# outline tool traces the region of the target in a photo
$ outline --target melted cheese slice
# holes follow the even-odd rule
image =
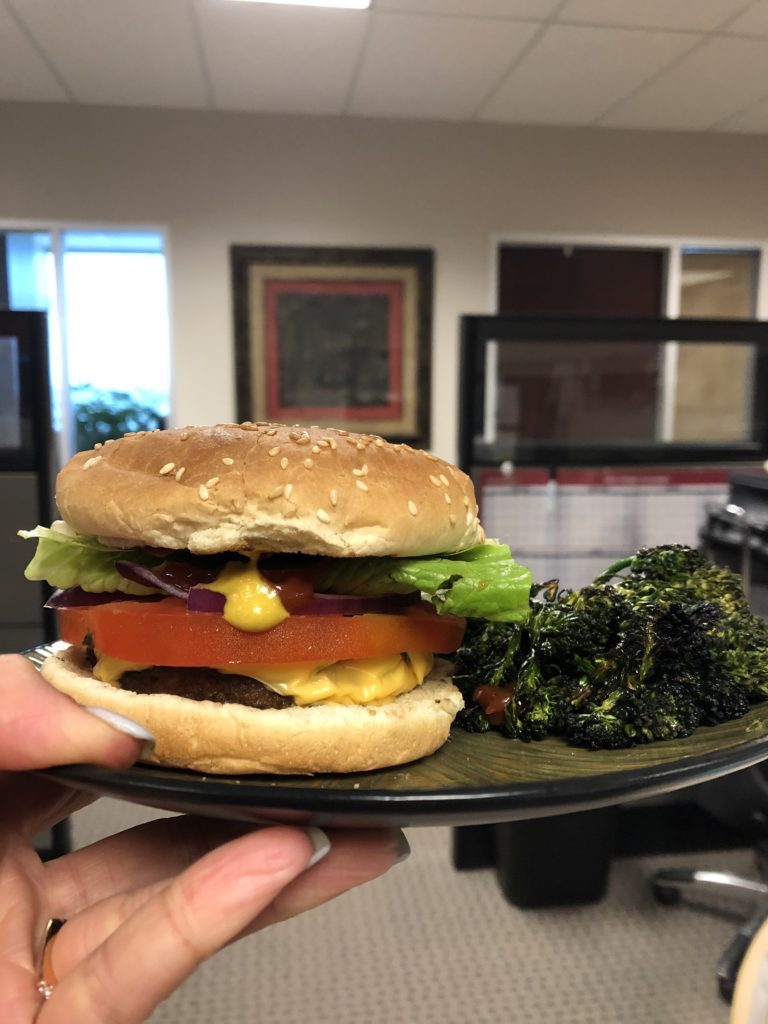
[[[237,561],[229,562],[212,583],[200,585],[205,588],[224,595],[226,599],[223,614],[225,620],[238,629],[249,632],[263,631],[273,628],[286,619],[289,614],[282,604],[277,589],[264,578],[257,568],[258,556],[247,562]]]
[[[421,684],[432,668],[433,655],[429,653],[409,653],[374,658],[318,663],[300,663],[269,665],[244,665],[218,666],[218,672],[243,674],[259,680],[276,692],[292,698],[299,705],[319,703],[372,704],[391,700]]]
[[[282,695],[292,697],[297,705],[332,703],[373,705],[389,701],[421,684],[432,668],[433,654],[420,652],[384,657],[333,662],[308,662],[268,665],[249,665],[237,664],[215,667],[220,673],[246,675],[258,680]],[[116,686],[125,672],[141,670],[150,667],[100,655],[93,670],[93,677]],[[233,687],[233,697],[236,703],[236,683]]]

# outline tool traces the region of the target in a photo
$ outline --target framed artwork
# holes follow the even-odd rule
[[[328,425],[375,434],[423,448],[429,445],[433,252],[429,250],[236,246],[231,247],[235,326],[237,412],[241,420]]]

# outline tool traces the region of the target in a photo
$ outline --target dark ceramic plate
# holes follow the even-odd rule
[[[490,733],[477,736],[455,728],[447,744],[432,756],[397,768],[349,775],[295,776],[206,776],[185,771],[140,765],[121,772],[82,764],[47,770],[46,774],[74,787],[166,810],[259,822],[283,822],[340,826],[468,825],[517,820],[605,806],[664,793],[719,777],[768,759],[768,703],[764,702],[740,719],[712,727],[703,727],[686,739],[649,744],[622,751],[589,751],[569,746],[555,738],[527,744]],[[38,667],[53,648],[44,645],[25,654]]]

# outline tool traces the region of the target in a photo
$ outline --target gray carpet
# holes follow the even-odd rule
[[[661,908],[651,901],[647,879],[656,865],[688,862],[754,874],[749,851],[624,860],[614,863],[608,897],[597,906],[522,912],[504,902],[492,871],[457,873],[451,865],[449,829],[415,829],[408,832],[413,850],[411,858],[381,879],[307,915],[253,936],[213,958],[153,1015],[152,1024],[253,1024],[272,1021],[282,1024],[448,1024],[512,1022],[552,1024],[726,1024],[729,1012],[717,996],[712,967],[736,927],[724,917],[683,908]],[[104,799],[75,817],[75,844],[83,845],[160,813]]]

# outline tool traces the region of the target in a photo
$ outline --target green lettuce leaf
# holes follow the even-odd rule
[[[138,596],[158,593],[155,589],[146,587],[124,578],[115,567],[117,560],[126,560],[145,565],[158,565],[160,560],[137,550],[109,548],[94,537],[79,534],[59,520],[50,528],[39,526],[30,531],[19,531],[19,537],[38,540],[36,553],[25,570],[25,578],[34,581],[46,581],[55,588],[65,589],[76,586],[93,593],[113,592],[117,591]]]
[[[530,570],[514,561],[508,546],[487,542],[456,554],[441,556],[426,556],[410,558],[376,557],[345,559],[329,559],[323,563],[315,581],[317,591],[372,596],[419,591],[443,614],[452,614],[498,622],[523,622],[528,616],[532,576]]]

